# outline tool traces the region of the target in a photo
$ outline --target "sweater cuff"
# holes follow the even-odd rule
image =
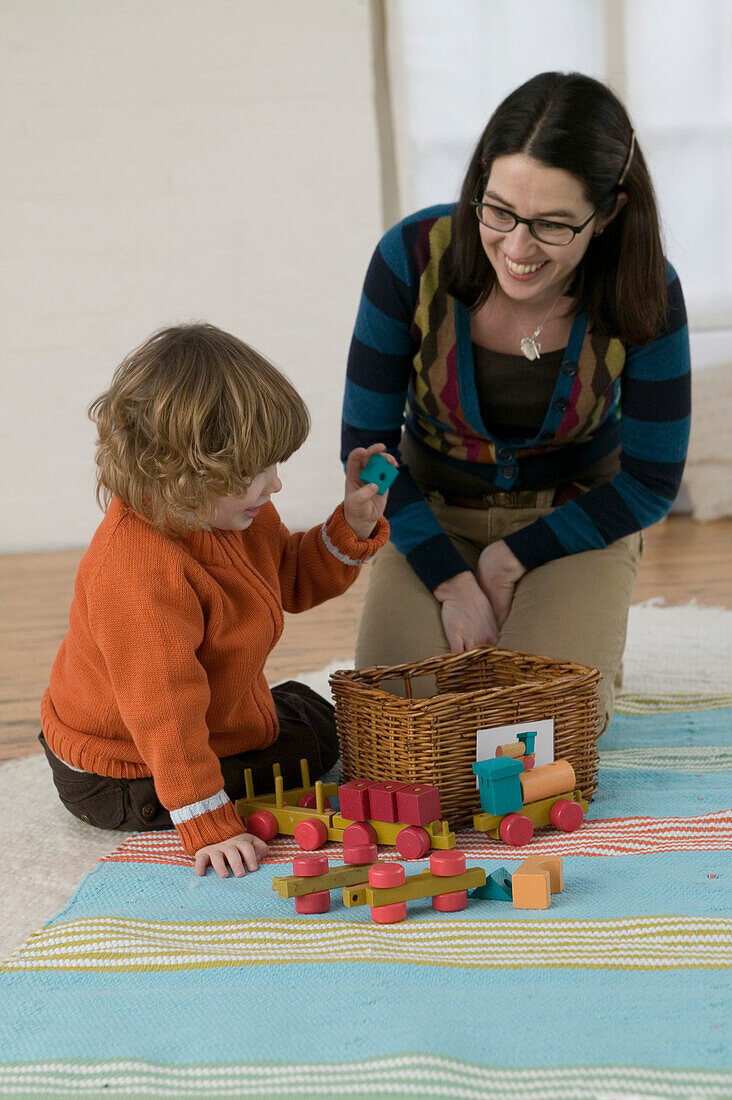
[[[339,561],[348,566],[359,567],[366,563],[388,540],[390,527],[387,520],[382,516],[378,521],[369,539],[360,541],[346,521],[342,502],[321,528],[321,534],[326,547]]]
[[[170,810],[171,817],[178,833],[183,847],[187,854],[194,856],[198,850],[209,845],[219,843],[246,831],[244,823],[237,813],[233,804],[222,791],[211,799],[177,810]],[[196,813],[197,807],[203,807],[210,802],[218,802],[215,808]]]
[[[506,536],[502,539],[527,571],[532,570],[553,560],[566,556],[568,552],[555,533],[542,517],[540,519]]]

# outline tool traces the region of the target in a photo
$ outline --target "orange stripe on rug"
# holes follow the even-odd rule
[[[577,832],[568,834],[546,829],[539,831],[528,847],[511,847],[472,830],[465,830],[457,835],[456,846],[472,859],[488,857],[522,859],[529,853],[595,857],[653,854],[668,852],[732,850],[732,809],[692,817],[666,818],[633,817],[586,821]],[[193,866],[193,860],[183,851],[174,830],[134,834],[101,861]],[[281,837],[270,843],[270,853],[265,862],[269,864],[288,863],[302,851],[291,837]],[[331,859],[342,859],[342,845],[328,844],[321,851]],[[395,850],[390,848],[380,851],[381,860],[403,860]]]

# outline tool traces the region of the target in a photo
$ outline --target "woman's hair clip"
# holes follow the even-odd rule
[[[634,130],[631,133],[631,139],[628,154],[623,168],[617,182],[616,187],[620,188],[623,184],[629,171],[632,161],[634,153],[636,140]]]

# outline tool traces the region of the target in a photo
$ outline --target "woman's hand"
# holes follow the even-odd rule
[[[502,539],[486,547],[481,553],[476,571],[477,581],[482,591],[489,600],[499,633],[503,626],[510,610],[516,583],[526,571],[524,567]]]
[[[498,629],[490,601],[482,590],[472,572],[466,571],[446,580],[434,590],[435,598],[440,602],[443,627],[452,652],[459,653],[481,645],[496,645],[498,638]]]
[[[205,875],[207,867],[211,866],[220,878],[228,877],[228,864],[236,878],[245,875],[246,870],[255,871],[259,865],[259,861],[268,853],[268,844],[251,834],[244,832],[221,842],[201,848],[195,854],[195,875]]]
[[[348,454],[346,468],[346,485],[344,501],[344,514],[346,521],[359,541],[367,540],[384,512],[388,493],[379,494],[378,485],[371,483],[365,484],[358,478],[373,454],[382,454],[395,467],[399,464],[391,455],[386,453],[386,446],[382,443],[376,443],[367,448],[356,448]]]

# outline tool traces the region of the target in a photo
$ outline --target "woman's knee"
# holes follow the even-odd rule
[[[365,667],[378,664],[398,664],[418,660],[449,650],[442,626],[439,605],[431,592],[415,574],[403,556],[392,545],[386,545],[370,567],[369,582],[360,623],[356,652],[356,667]]]

